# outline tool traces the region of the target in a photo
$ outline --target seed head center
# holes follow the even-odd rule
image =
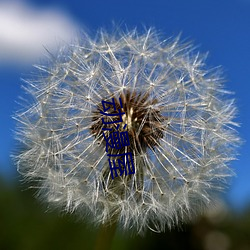
[[[127,124],[127,128],[128,130],[132,129],[133,125],[133,124],[137,119],[136,117],[133,122],[133,119],[132,121],[133,113],[134,112],[132,106],[128,111],[128,112],[123,115],[122,118],[123,122],[122,120],[122,127],[126,124]]]
[[[151,99],[150,98],[148,93],[139,93],[127,91],[126,93],[122,93],[119,97],[122,101],[122,105],[119,105],[118,98],[115,98],[115,104],[117,109],[122,111],[121,121],[119,120],[121,126],[118,127],[119,132],[123,132],[123,128],[128,131],[130,145],[127,150],[128,150],[134,154],[140,154],[148,148],[152,149],[160,143],[160,139],[163,138],[163,132],[165,128],[163,123],[165,119],[161,114],[159,109],[152,109],[153,105],[157,103],[157,98]],[[107,131],[104,132],[107,139],[111,134],[111,133],[117,129],[117,125],[112,124],[108,123],[104,124],[102,122],[103,118],[107,122],[109,121],[107,117],[103,117],[103,116],[100,112],[102,109],[102,105],[100,102],[97,109],[93,113],[93,117],[92,119],[93,123],[91,127],[91,133],[97,137],[99,141],[102,141],[103,146],[106,146],[106,141],[102,140],[103,132],[103,128],[107,128]],[[119,113],[115,110],[111,110],[110,112],[113,116],[115,114],[119,115]],[[150,116],[148,111],[151,108]],[[121,148],[119,152],[123,152]]]

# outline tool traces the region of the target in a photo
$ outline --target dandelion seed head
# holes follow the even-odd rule
[[[66,47],[45,66],[38,64],[39,76],[31,80],[26,80],[25,89],[32,98],[31,102],[15,116],[19,126],[17,132],[18,138],[24,149],[16,158],[18,170],[28,180],[36,180],[38,195],[45,201],[67,212],[77,212],[90,218],[97,223],[106,223],[116,219],[121,228],[128,229],[134,228],[139,233],[149,228],[155,231],[164,231],[165,226],[172,227],[202,212],[213,203],[215,193],[224,189],[228,179],[233,173],[228,164],[235,156],[235,149],[239,141],[234,120],[236,110],[235,105],[228,92],[223,89],[222,78],[217,70],[207,70],[204,61],[205,57],[194,50],[192,45],[181,43],[178,38],[174,39],[161,40],[160,35],[152,28],[141,34],[135,30],[111,34],[102,30],[94,40],[84,33],[79,42]],[[131,144],[121,149],[109,149],[109,153],[119,153],[132,152],[136,174],[111,178],[105,141],[103,137],[103,127],[107,136],[116,129],[116,124],[103,124],[102,119],[110,119],[114,121],[115,116],[107,118],[100,113],[102,100],[108,101],[114,98],[116,106],[123,111],[121,126],[117,129],[121,131],[125,125]],[[110,110],[113,115],[118,111]]]

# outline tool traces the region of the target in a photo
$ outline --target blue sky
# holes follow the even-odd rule
[[[239,151],[238,160],[231,164],[238,176],[232,179],[232,185],[226,197],[234,207],[241,208],[250,203],[250,142],[250,113],[249,109],[250,101],[250,0],[129,0],[123,1],[115,0],[67,1],[31,0],[29,1],[10,1],[0,1],[0,82],[1,86],[0,97],[0,106],[1,122],[0,136],[1,140],[0,147],[0,175],[9,180],[15,180],[15,168],[11,166],[10,154],[15,148],[15,143],[13,137],[13,131],[15,127],[15,122],[11,117],[18,107],[17,102],[18,96],[22,95],[21,78],[29,75],[29,72],[34,71],[31,66],[46,54],[43,45],[53,50],[59,42],[55,37],[68,41],[72,38],[78,27],[86,29],[92,34],[100,27],[111,28],[112,21],[132,28],[136,26],[140,28],[153,26],[167,37],[175,35],[182,34],[181,38],[193,41],[201,52],[209,52],[207,63],[210,67],[221,65],[226,79],[225,88],[234,92],[239,112],[237,120],[241,125],[239,132],[244,142]]]

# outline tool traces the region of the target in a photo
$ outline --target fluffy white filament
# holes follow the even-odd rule
[[[92,218],[94,222],[101,223],[109,222],[111,218],[116,218],[123,229],[135,228],[140,233],[147,227],[162,232],[166,225],[170,227],[191,218],[213,202],[214,191],[222,190],[232,172],[227,164],[234,158],[236,146],[239,140],[234,128],[235,107],[227,92],[222,89],[222,81],[217,71],[205,69],[203,57],[189,44],[181,44],[178,39],[160,40],[159,35],[150,28],[143,35],[134,30],[130,32],[110,34],[101,30],[94,40],[84,34],[79,43],[64,48],[47,66],[38,65],[39,76],[27,81],[25,88],[32,98],[24,109],[15,116],[19,123],[18,136],[24,150],[16,157],[18,169],[27,179],[36,180],[36,186],[42,199],[64,210],[71,212],[75,211]],[[154,110],[160,110],[160,114],[165,118],[161,123],[163,136],[156,140],[154,146],[148,145],[147,149],[134,159],[136,173],[131,176],[131,182],[122,181],[108,185],[110,175],[104,179],[103,169],[108,167],[108,158],[105,148],[91,132],[90,128],[93,124],[93,115],[101,101],[113,95],[118,96],[125,91],[149,94],[149,100],[158,100],[150,103],[145,114],[145,119],[153,115]],[[131,111],[123,118],[129,127],[133,123]],[[120,196],[117,189],[122,190]],[[141,133],[139,127],[137,133]]]

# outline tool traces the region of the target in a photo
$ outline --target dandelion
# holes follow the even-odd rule
[[[191,219],[213,203],[217,192],[225,188],[228,178],[234,174],[227,164],[234,159],[235,149],[239,139],[235,129],[236,124],[233,120],[236,112],[234,102],[227,91],[223,90],[223,81],[218,70],[207,70],[204,64],[205,57],[196,52],[190,43],[180,43],[179,38],[173,39],[161,40],[159,35],[154,29],[148,29],[145,33],[141,34],[135,30],[110,34],[102,29],[94,40],[83,33],[83,38],[78,42],[61,50],[56,57],[52,55],[51,62],[43,66],[37,66],[40,76],[26,82],[25,88],[32,100],[15,117],[18,121],[19,127],[17,135],[24,149],[16,158],[19,172],[28,180],[35,181],[39,196],[50,204],[62,210],[90,218],[97,224],[111,223],[116,221],[122,229],[134,229],[139,233],[148,228],[157,231],[163,231],[166,226],[171,227]],[[103,127],[107,138],[114,129],[114,124],[103,124],[103,119],[115,121],[115,115],[105,118],[100,109],[103,100],[110,101],[112,97],[122,112],[120,130],[125,124],[130,144],[118,149],[109,149],[109,153],[118,152],[122,154],[128,152],[132,154],[135,170],[134,174],[118,176],[112,179],[106,149],[106,141],[103,135]],[[118,112],[110,109],[110,115]]]

